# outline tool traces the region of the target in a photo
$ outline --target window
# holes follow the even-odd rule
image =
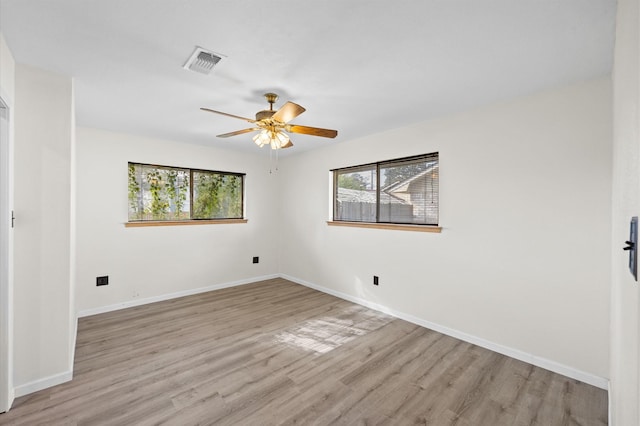
[[[334,221],[340,221],[429,225],[438,225],[439,171],[438,153],[423,155],[333,170],[334,192]]]
[[[132,163],[128,163],[128,221],[171,221],[209,219],[241,219],[243,215],[244,174],[182,168]]]

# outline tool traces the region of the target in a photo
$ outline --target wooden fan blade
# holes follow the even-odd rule
[[[254,123],[256,122],[256,120],[231,114],[214,110],[207,108],[200,108],[201,110],[209,112],[227,116],[229,117],[236,118],[247,121],[247,122]]]
[[[271,118],[275,120],[279,121],[283,123],[287,123],[307,110],[296,103],[288,102],[278,110],[274,114]]]
[[[281,147],[281,149],[283,149],[293,147],[293,144],[290,139],[287,144]]]
[[[242,134],[247,133],[254,131],[260,130],[260,128],[247,128],[249,129],[245,129],[232,132],[218,135],[216,136],[219,137],[224,138]]]
[[[312,127],[307,126],[295,125],[287,125],[285,129],[289,132],[309,135],[316,136],[331,138],[335,138],[337,136],[338,132],[335,130]]]

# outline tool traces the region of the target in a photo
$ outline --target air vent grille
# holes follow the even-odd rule
[[[222,55],[215,54],[214,52],[208,51],[200,47],[196,47],[194,51],[189,58],[183,67],[183,68],[203,74],[210,74],[218,62],[222,59]]]

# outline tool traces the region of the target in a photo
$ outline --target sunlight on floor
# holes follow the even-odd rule
[[[334,316],[327,316],[306,321],[274,336],[277,342],[290,346],[322,354],[326,353],[358,337],[380,328],[390,322],[394,318],[380,313],[367,313],[361,312],[355,313],[343,312],[340,316],[346,316],[350,318],[342,318]]]

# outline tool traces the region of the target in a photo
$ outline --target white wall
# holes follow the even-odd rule
[[[269,174],[269,157],[266,149],[249,154],[163,140],[151,139],[87,128],[77,128],[77,309],[83,315],[178,293],[187,293],[196,289],[239,282],[247,282],[278,273],[278,219],[276,215],[278,188],[278,176]],[[164,165],[246,173],[246,224],[225,224],[163,227],[125,228],[124,224],[127,220],[127,161]],[[109,275],[109,286],[95,287],[96,276]],[[260,264],[252,264],[252,256],[260,256]]]
[[[608,377],[611,161],[611,89],[608,77],[491,106],[474,111],[390,131],[284,159],[281,164],[282,198],[280,214],[282,219],[281,272],[298,280],[378,304],[422,321],[433,323],[503,347],[541,358],[538,363],[606,387]],[[440,153],[441,234],[338,227],[329,227],[330,191],[329,169],[436,151]],[[380,276],[380,286],[372,286],[372,275]]]
[[[25,65],[17,64],[15,82],[15,206],[16,217],[15,238],[15,319],[14,382],[17,396],[70,379],[73,355],[70,350],[73,331],[70,326],[72,311],[70,304],[71,293],[70,278],[70,194],[70,164],[73,118],[72,79]]]
[[[13,56],[4,39],[0,32],[0,88],[4,94],[6,94],[12,101],[15,97],[15,64]]]
[[[640,360],[639,341],[639,306],[638,283],[633,280],[627,269],[628,255],[622,251],[623,243],[628,237],[630,216],[640,216],[640,149],[639,145],[640,127],[640,83],[640,44],[639,40],[640,10],[638,0],[619,0],[618,5],[613,80],[613,110],[614,114],[613,141],[613,201],[612,244],[611,365],[610,413],[613,425],[640,425],[639,365]]]

